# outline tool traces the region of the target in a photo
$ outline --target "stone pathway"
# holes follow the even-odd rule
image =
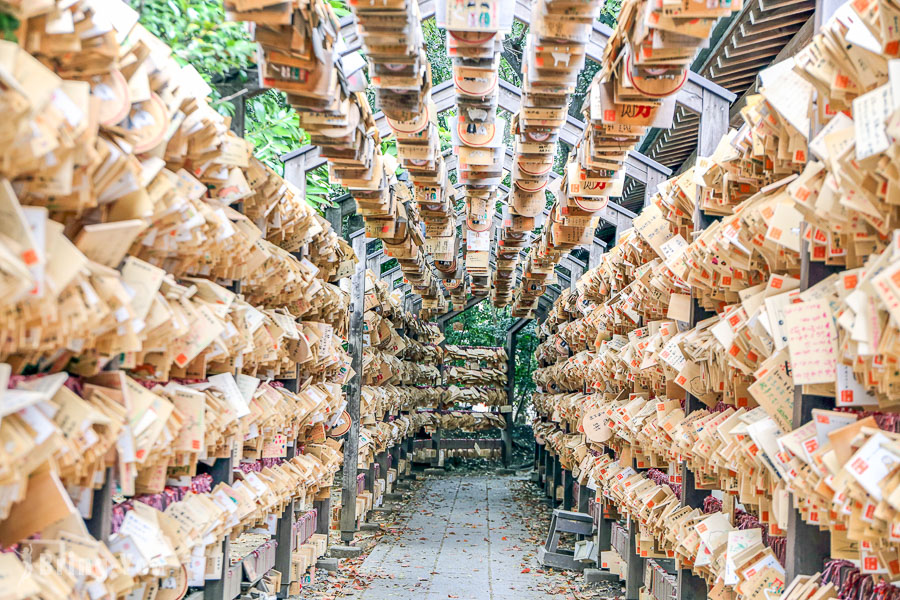
[[[557,596],[551,595],[564,575],[544,573],[534,557],[538,543],[525,527],[523,504],[515,498],[513,488],[521,483],[513,476],[460,474],[428,478],[398,519],[401,525],[394,534],[385,535],[373,549],[359,570],[360,576],[371,576],[371,581],[361,595],[362,600],[435,600],[453,598],[464,600],[541,600]]]

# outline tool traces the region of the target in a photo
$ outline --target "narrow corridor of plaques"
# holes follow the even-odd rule
[[[540,600],[551,598],[567,600],[610,599],[622,597],[621,585],[605,583],[591,586],[584,583],[581,573],[542,568],[537,561],[536,552],[547,532],[551,510],[540,489],[524,475],[462,472],[428,476],[406,494],[406,502],[396,502],[397,512],[387,518],[381,517],[383,534],[378,532],[369,542],[368,552],[352,570],[319,582],[306,590],[304,597],[319,600],[354,598],[361,600],[441,600],[457,598],[461,600]]]

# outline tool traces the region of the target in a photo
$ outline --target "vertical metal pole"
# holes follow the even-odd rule
[[[373,495],[373,503],[374,499],[376,465],[376,461],[372,461],[374,462],[370,463],[366,472],[365,481],[365,490]]]
[[[293,520],[295,505],[295,500],[291,500],[286,506],[282,516],[278,519],[276,527],[276,539],[278,543],[276,548],[275,569],[282,573],[281,590],[277,590],[286,597],[291,583],[291,560],[294,549]]]
[[[403,450],[403,440],[398,440],[397,444],[391,448],[390,452],[391,454],[391,467],[395,470],[396,474],[394,485],[395,490],[401,478],[400,467],[402,448]]]
[[[340,523],[342,540],[346,543],[352,543],[357,529],[356,501],[357,493],[357,465],[359,445],[360,409],[363,340],[362,332],[365,283],[365,235],[361,233],[353,239],[352,246],[359,260],[351,280],[351,302],[349,332],[349,346],[351,357],[351,368],[355,372],[348,385],[348,404],[347,408],[351,421],[351,427],[344,445],[344,454],[341,515]]]

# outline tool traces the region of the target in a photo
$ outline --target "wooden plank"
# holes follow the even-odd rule
[[[808,0],[759,0],[759,4],[762,9],[766,11],[777,9],[781,7],[794,5],[797,4],[804,3]]]
[[[727,67],[721,68],[715,67],[711,71],[718,77],[731,75],[746,74],[748,73],[754,76],[763,68],[769,64],[769,60],[767,57],[761,60],[751,62],[751,59],[746,59],[743,61],[735,61]]]
[[[728,131],[729,103],[718,96],[711,94],[704,94],[702,117],[700,121],[697,152],[699,156],[709,157],[715,149],[721,139]]]
[[[801,22],[805,21],[813,12],[815,8],[815,3],[807,1],[788,5],[771,10],[757,9],[752,10],[750,16],[751,25],[775,21],[785,17],[803,15]]]
[[[737,48],[751,46],[758,43],[774,40],[783,40],[794,34],[794,27],[786,27],[762,32],[754,32],[742,29],[743,37],[735,40],[734,45]]]
[[[352,544],[357,527],[356,503],[357,489],[357,465],[359,444],[360,408],[363,342],[362,334],[365,282],[365,235],[359,234],[352,240],[352,247],[358,258],[362,257],[353,273],[350,285],[351,291],[351,300],[349,330],[349,349],[351,357],[351,367],[354,372],[348,386],[347,410],[351,420],[351,426],[348,437],[344,443],[344,457],[342,487],[342,499],[340,523],[342,541]]]
[[[660,172],[654,171],[648,175],[648,179],[644,187],[643,202],[644,207],[648,206],[652,197],[656,194],[658,185],[666,180],[667,176]]]
[[[757,24],[750,24],[742,25],[742,31],[744,31],[749,35],[756,35],[762,33],[774,32],[778,35],[783,37],[792,36],[794,33],[795,26],[800,26],[808,18],[808,14],[797,14],[793,16],[784,17],[774,20]]]
[[[758,73],[739,73],[728,77],[724,77],[720,79],[723,84],[731,88],[739,90],[743,89],[747,89],[747,87],[752,85]]]
[[[812,38],[815,28],[815,17],[809,17],[802,27],[797,31],[791,39],[774,58],[771,64],[776,64],[789,56],[793,56],[798,50],[807,44]],[[755,93],[755,84],[743,94],[740,100],[734,103],[731,109],[729,120],[732,125],[736,126],[743,122],[740,116],[740,109],[746,105],[746,97],[750,94]],[[752,51],[752,47],[748,47],[748,51]]]
[[[628,539],[626,556],[622,558],[626,559],[626,579],[625,600],[639,600],[640,596],[640,589],[643,583],[644,561],[638,554],[637,549],[637,542],[638,526],[629,515],[628,522]]]
[[[776,40],[766,43],[758,44],[750,47],[738,48],[729,45],[724,51],[725,58],[730,58],[742,56],[749,54],[760,53],[770,51],[778,52],[785,46],[780,40]]]

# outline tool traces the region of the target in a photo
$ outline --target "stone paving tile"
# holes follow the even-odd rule
[[[530,573],[522,573],[524,563],[535,569],[534,559],[525,560],[525,555],[533,556],[535,549],[512,495],[509,478],[486,475],[454,475],[429,478],[400,516],[400,533],[386,535],[362,564],[361,574],[377,575],[362,594],[361,600],[444,600],[456,598],[463,600],[544,600],[552,596],[537,588],[542,578]]]

